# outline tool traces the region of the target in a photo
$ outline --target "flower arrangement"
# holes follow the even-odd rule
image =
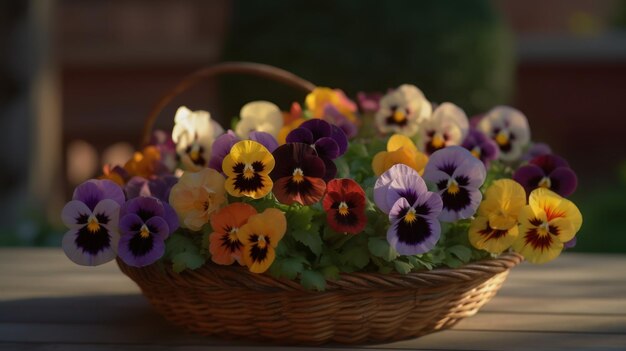
[[[69,229],[63,239],[63,249],[70,259],[80,265],[100,265],[118,257],[128,266],[170,265],[176,273],[208,264],[245,266],[251,272],[299,281],[306,289],[325,290],[326,281],[340,279],[340,274],[360,271],[403,274],[440,267],[456,268],[473,261],[491,258],[511,249],[534,263],[545,263],[557,257],[563,249],[573,246],[582,223],[581,213],[567,197],[575,191],[578,179],[566,161],[553,153],[545,144],[532,143],[527,118],[515,108],[500,106],[470,120],[461,108],[449,102],[432,104],[416,86],[405,84],[384,94],[358,94],[358,105],[338,89],[316,88],[306,98],[303,106],[295,102],[286,113],[269,101],[256,101],[245,104],[227,132],[205,111],[193,111],[181,106],[174,117],[175,125],[171,134],[156,130],[151,141],[124,165],[106,165],[102,176],[79,185],[62,212],[62,219]]]

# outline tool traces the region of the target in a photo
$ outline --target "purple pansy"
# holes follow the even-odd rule
[[[565,159],[553,154],[549,154],[535,157],[527,164],[517,169],[512,178],[523,186],[528,194],[533,190],[539,187],[545,187],[565,197],[571,195],[575,190],[577,186],[577,177]]]
[[[128,265],[139,267],[145,266],[150,264],[162,257],[165,251],[165,239],[178,228],[179,224],[177,215],[171,206],[154,197],[147,197],[141,196],[130,200],[121,208],[119,225],[121,237],[119,241],[118,253],[121,259]]]
[[[130,179],[125,186],[125,191],[128,199],[132,199],[141,196],[152,196],[166,203],[169,201],[169,196],[171,188],[178,182],[178,177],[171,175],[163,175],[165,176],[154,177],[147,179],[142,177],[136,176]]]
[[[577,243],[577,239],[575,236],[574,238],[564,243],[564,248],[567,249],[571,249],[575,247]]]
[[[424,172],[424,179],[434,184],[443,201],[443,210],[438,218],[444,222],[452,222],[461,219],[469,218],[474,214],[482,199],[482,194],[479,189],[486,179],[486,170],[484,164],[463,147],[457,146],[451,146],[439,150],[431,155]]]
[[[357,101],[361,111],[364,113],[374,113],[379,110],[380,100],[382,98],[383,94],[379,92],[373,92],[369,93],[363,92],[358,92],[357,95]]]
[[[479,130],[472,128],[470,128],[469,132],[462,144],[464,148],[471,152],[472,155],[479,159],[488,167],[490,161],[497,159],[499,154],[499,149],[496,143]]]
[[[354,123],[347,117],[340,112],[334,105],[328,104],[324,110],[324,115],[323,119],[332,124],[340,128],[349,139],[353,138],[357,135],[358,129],[355,123]]]
[[[522,161],[529,161],[539,156],[547,155],[552,153],[552,151],[549,145],[545,143],[532,143],[528,149],[521,158]]]
[[[440,196],[436,193],[428,191],[425,182],[414,169],[402,164],[398,164],[393,166],[377,179],[374,190],[374,199],[376,204],[381,210],[389,215],[390,225],[387,234],[387,239],[389,243],[399,254],[406,255],[420,254],[430,251],[436,244],[440,237],[441,231],[441,225],[437,219],[442,209],[443,204]]]
[[[289,144],[297,142],[306,144],[312,146],[315,150],[320,158],[324,161],[326,168],[326,173],[323,179],[328,181],[334,178],[337,172],[336,166],[332,160],[336,159],[347,151],[348,145],[348,141],[344,132],[338,127],[320,119],[311,119],[301,124],[300,127],[293,130],[287,135],[286,140]]]
[[[208,167],[223,173],[222,166],[223,160],[230,152],[233,145],[240,141],[240,139],[232,130],[228,130],[228,132],[216,138],[212,146],[211,155],[209,162]],[[249,140],[255,141],[261,144],[271,152],[273,152],[278,147],[278,143],[274,137],[270,133],[255,131],[249,132]]]
[[[62,211],[62,219],[65,225],[70,229],[63,237],[62,246],[65,253],[72,261],[80,265],[93,266],[102,264],[112,260],[116,257],[117,247],[119,239],[118,224],[120,206],[124,203],[125,199],[122,189],[112,181],[104,179],[102,180],[90,180],[81,184],[75,189],[72,200],[66,204]]]
[[[155,130],[152,134],[150,139],[149,144],[155,146],[159,150],[161,157],[161,162],[167,167],[170,172],[174,172],[176,168],[177,164],[177,160],[176,145],[171,137],[171,134],[167,133],[162,130]]]

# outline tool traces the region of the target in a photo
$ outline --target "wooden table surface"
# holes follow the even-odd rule
[[[279,347],[195,336],[170,325],[151,308],[132,281],[121,273],[114,262],[98,267],[79,267],[70,262],[59,249],[8,249],[0,249],[0,350],[185,350],[273,350]],[[379,350],[395,349],[452,350],[626,350],[626,255],[601,255],[566,253],[552,263],[540,266],[525,263],[513,270],[499,294],[475,316],[464,320],[452,329],[432,334],[416,339],[386,344],[345,346],[341,345],[325,345],[321,349],[330,350],[362,349]],[[307,350],[316,348],[284,347],[288,350]]]

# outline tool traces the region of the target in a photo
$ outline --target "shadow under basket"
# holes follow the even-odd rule
[[[268,275],[250,273],[244,266],[219,266],[209,262],[197,270],[175,273],[167,266],[153,264],[147,267],[137,268],[126,265],[118,258],[117,262],[121,270],[139,285],[143,293],[162,316],[173,323],[200,334],[228,338],[270,341],[287,344],[318,344],[333,342],[349,344],[386,342],[412,338],[451,327],[462,319],[473,315],[496,294],[512,268],[524,260],[519,254],[506,253],[497,258],[471,263],[456,269],[439,269],[406,274],[353,273],[341,275],[341,279],[327,282],[326,290],[322,292],[307,291],[298,282],[284,279],[276,279]]]

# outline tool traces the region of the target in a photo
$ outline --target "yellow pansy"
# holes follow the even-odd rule
[[[263,197],[269,193],[272,189],[273,183],[268,174],[273,170],[275,163],[273,155],[261,144],[250,140],[245,140],[236,143],[231,149],[230,153],[225,157],[222,164],[222,168],[227,177],[225,184],[226,191],[231,195],[237,197],[247,196],[256,199]]]
[[[520,235],[513,244],[513,250],[521,254],[529,261],[533,263],[543,263],[553,260],[561,253],[564,243],[573,239],[576,233],[582,225],[582,216],[579,210],[572,202],[545,188],[540,188],[531,192],[528,205],[523,208],[520,215]]]
[[[318,87],[306,96],[305,103],[314,118],[324,118],[326,108],[329,104],[336,108],[340,113],[346,117],[353,123],[357,120],[355,115],[356,107],[354,102],[350,101],[341,90],[335,89],[335,90],[325,87]]]
[[[262,213],[251,216],[248,220],[246,224],[239,228],[237,232],[237,236],[239,240],[243,245],[242,254],[242,260],[252,273],[263,273],[270,267],[275,258],[275,248],[286,232],[287,225],[284,213],[278,209],[268,208]]]
[[[372,167],[376,176],[379,176],[390,168],[396,164],[404,164],[416,170],[421,176],[428,161],[428,156],[419,151],[411,139],[401,134],[394,134],[389,140],[387,144],[387,151],[382,151],[376,154],[372,161]]]

